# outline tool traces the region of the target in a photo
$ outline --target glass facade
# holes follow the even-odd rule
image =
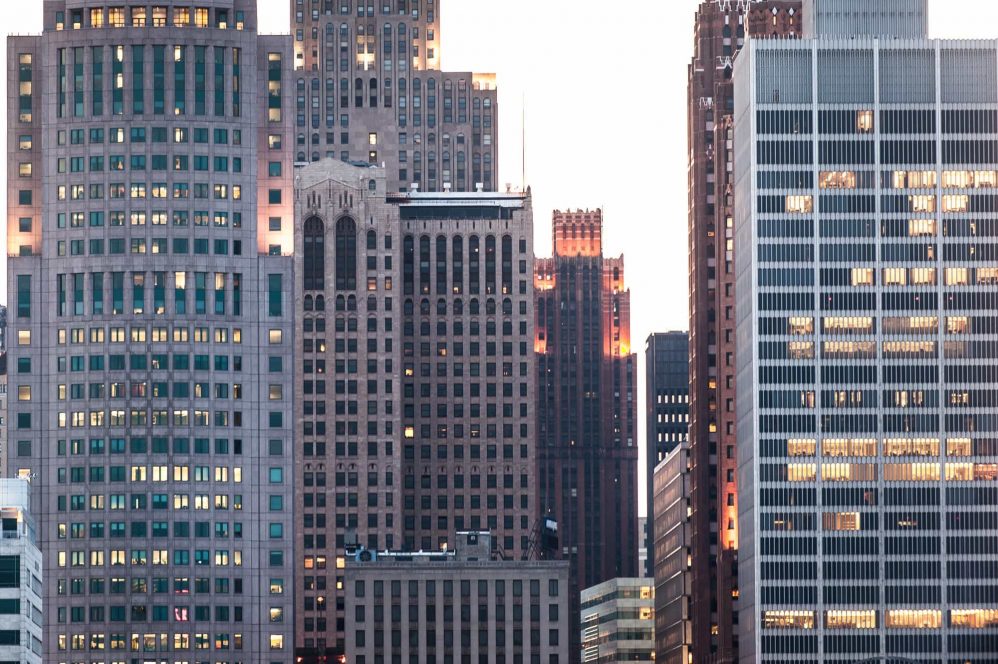
[[[984,662],[998,646],[998,593],[991,561],[998,550],[994,527],[998,516],[998,422],[993,411],[998,378],[996,335],[998,232],[998,94],[994,77],[995,43],[916,40],[901,46],[859,38],[844,42],[819,38],[790,43],[753,42],[736,71],[736,216],[738,324],[738,443],[741,492],[742,661],[797,661],[852,662],[881,654],[921,661]]]

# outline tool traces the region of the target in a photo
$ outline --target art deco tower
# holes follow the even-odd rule
[[[296,360],[303,378],[297,393],[302,442],[296,453],[297,565],[296,653],[305,663],[346,655],[344,572],[347,555],[357,549],[434,552],[453,547],[455,531],[490,530],[496,555],[510,561],[527,558],[536,524],[534,409],[532,216],[529,193],[386,193],[386,169],[324,159],[296,170],[297,266],[300,340]]]
[[[613,578],[638,576],[637,442],[636,359],[630,348],[630,295],[625,286],[623,258],[604,258],[602,248],[602,214],[599,210],[553,213],[554,258],[538,260],[535,267],[536,343],[538,382],[539,497],[541,513],[558,521],[560,556],[572,561],[572,581],[580,590]]]
[[[305,162],[328,158],[387,166],[389,192],[407,191],[413,183],[423,191],[475,191],[480,183],[487,192],[497,187],[497,94],[494,74],[442,71],[439,0],[289,0],[295,52],[295,161]]]
[[[732,225],[734,199],[731,177],[733,171],[732,130],[733,91],[731,80],[733,62],[747,35],[754,37],[791,37],[800,33],[800,2],[750,2],[746,0],[704,0],[696,15],[694,42],[695,54],[689,69],[688,108],[689,143],[690,383],[690,431],[692,530],[692,611],[693,651],[696,662],[732,662],[737,649],[732,606],[738,595],[737,564],[737,499],[735,437],[735,296],[734,257],[736,250]]]
[[[11,470],[29,478],[45,569],[45,662],[159,661],[290,662],[292,629],[291,478],[293,364],[291,192],[290,37],[258,37],[255,0],[112,5],[86,0],[45,0],[43,34],[9,39],[8,152],[13,162],[8,183],[8,262],[10,315]]]

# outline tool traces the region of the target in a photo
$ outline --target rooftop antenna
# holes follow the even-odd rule
[[[526,191],[525,175],[526,153],[526,149],[525,134],[526,130],[525,125],[525,91],[521,97],[521,191]]]

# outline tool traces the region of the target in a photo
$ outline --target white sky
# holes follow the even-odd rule
[[[632,293],[632,346],[640,355],[639,392],[644,393],[643,342],[650,332],[688,328],[686,89],[687,67],[692,55],[692,26],[698,0],[486,0],[441,0],[442,65],[447,70],[497,72],[500,95],[499,183],[521,184],[521,109],[526,108],[526,179],[534,192],[536,250],[539,256],[549,255],[551,209],[604,208],[604,249],[607,255],[625,254],[627,281]],[[993,0],[930,0],[930,36],[944,38],[998,38],[998,3]],[[42,0],[4,1],[3,28],[9,34],[40,33]],[[287,32],[289,23],[288,0],[259,0],[261,25],[271,32]],[[644,496],[644,396],[639,400],[642,450],[640,498]],[[0,301],[6,301],[6,268],[0,274]],[[6,76],[6,47],[0,53],[0,76]],[[0,126],[6,126],[6,104],[0,104]],[[6,209],[6,187],[0,187],[0,209]],[[0,160],[0,181],[6,182],[6,160]]]

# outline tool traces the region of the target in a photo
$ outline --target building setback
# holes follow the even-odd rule
[[[708,664],[734,661],[737,651],[733,606],[738,593],[737,564],[737,507],[735,405],[735,299],[732,166],[731,138],[733,101],[731,78],[733,60],[749,34],[753,37],[793,37],[800,32],[800,2],[729,0],[703,0],[696,14],[693,59],[689,67],[688,116],[690,161],[689,170],[690,414],[693,574],[692,624],[694,660]]]
[[[441,0],[395,0],[376,3],[348,0],[289,0],[294,35],[296,104],[294,157],[298,163],[332,158],[387,166],[387,187],[390,192],[405,192],[414,184],[424,191],[475,191],[480,183],[487,192],[496,190],[498,169],[498,100],[494,74],[443,71],[441,67]]]
[[[298,331],[297,361],[304,378],[298,392],[302,446],[296,454],[300,477],[297,491],[299,570],[296,643],[300,657],[338,656],[344,653],[343,563],[346,551],[362,546],[370,550],[438,551],[452,544],[455,531],[490,529],[496,553],[508,561],[530,558],[536,534],[534,414],[533,304],[529,281],[532,274],[532,220],[529,195],[480,193],[396,194],[387,192],[385,169],[324,160],[296,170]]]
[[[685,332],[653,333],[647,338],[645,354],[646,384],[646,429],[648,442],[646,454],[647,508],[649,517],[653,517],[654,491],[654,475],[656,466],[665,459],[669,452],[689,439],[689,335]],[[646,557],[644,576],[654,576],[655,563],[654,542],[654,518],[649,518],[645,534]]]
[[[615,578],[585,589],[581,592],[581,642],[580,661],[584,663],[593,662],[655,662],[654,640],[655,634],[654,606],[655,602],[655,588],[649,578]]]
[[[10,349],[10,470],[31,478],[31,502],[44,561],[44,662],[152,659],[159,661],[290,662],[292,633],[291,402],[293,384],[291,161],[291,93],[286,76],[292,55],[290,37],[258,37],[256,2],[245,0],[107,6],[91,0],[44,0],[42,35],[8,40],[8,153],[13,161],[8,182],[8,261]]]
[[[42,554],[37,546],[36,531],[30,511],[29,481],[21,479],[0,479],[0,573],[0,662],[17,662],[21,664],[42,664],[43,592]],[[65,613],[65,608],[58,608],[60,612]]]
[[[927,40],[925,0],[829,1],[806,3],[804,40],[750,40],[735,67],[735,212],[738,336],[738,446],[740,506],[739,625],[742,662],[849,662],[881,658],[902,661],[984,662],[993,660],[998,644],[998,587],[989,564],[998,548],[994,525],[998,506],[998,445],[995,438],[994,394],[998,393],[998,365],[993,322],[998,274],[991,248],[995,246],[994,192],[998,187],[998,85],[995,78],[998,40]]]
[[[597,210],[553,213],[554,258],[537,260],[534,287],[537,317],[536,341],[538,387],[537,426],[540,480],[538,486],[541,515],[558,520],[560,555],[572,562],[572,581],[577,591],[615,577],[637,576],[637,492],[636,359],[630,348],[630,298],[624,284],[623,258],[604,258],[601,244],[602,212]]]
[[[488,532],[460,532],[450,537],[452,545],[447,552],[377,552],[359,549],[346,561],[345,576],[347,616],[346,628],[348,661],[364,664],[385,661],[474,661],[495,664],[512,661],[566,664],[574,659],[569,653],[568,563],[561,561],[508,561],[496,557],[496,546]]]
[[[656,660],[668,664],[688,664],[692,659],[692,627],[690,610],[692,590],[690,471],[691,467],[688,442],[683,442],[671,450],[656,467],[653,478],[654,547],[655,565],[654,575],[655,593],[655,646]]]

